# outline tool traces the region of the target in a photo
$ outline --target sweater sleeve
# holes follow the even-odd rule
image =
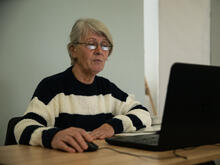
[[[112,97],[114,97],[114,109],[113,114],[114,116],[112,120],[107,121],[114,129],[116,134],[117,133],[126,132],[131,132],[136,131],[142,128],[149,127],[150,127],[152,122],[151,119],[149,111],[139,102],[135,100],[134,96],[129,95],[122,91],[116,86],[112,83]]]
[[[54,127],[55,121],[56,116],[58,116],[58,107],[56,99],[54,96],[53,92],[49,87],[47,83],[47,81],[43,80],[38,86],[35,92],[21,121],[17,123],[15,127],[14,132],[15,137],[18,144],[35,145],[39,145],[44,147],[51,148],[51,141],[53,137],[60,129]]]

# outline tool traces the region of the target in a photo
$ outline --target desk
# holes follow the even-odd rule
[[[213,160],[220,158],[220,146],[212,145],[208,145],[185,149],[179,149],[175,152],[180,155],[187,156],[188,160],[181,158],[176,157],[173,155],[173,151],[154,152],[123,147],[114,146],[107,144],[104,140],[100,140],[95,142],[100,147],[110,147],[122,151],[143,155],[150,156],[156,159],[130,156],[122,154],[106,149],[101,149],[95,152],[79,153],[68,153],[56,150],[48,149],[36,146],[15,145],[7,146],[0,146],[0,164],[14,164],[18,165],[23,164],[35,165],[42,164],[55,164],[68,165],[73,164],[88,165],[125,165],[142,165],[146,164],[155,165],[164,165],[185,164],[183,165],[191,164],[195,164],[208,161]],[[168,159],[160,159],[166,157],[172,157]]]

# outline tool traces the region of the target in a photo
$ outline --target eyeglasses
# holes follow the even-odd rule
[[[86,43],[80,42],[76,42],[73,44],[81,44],[86,46],[89,50],[93,50],[97,49],[98,45],[98,43],[96,42],[90,42]],[[106,43],[100,43],[101,49],[104,51],[110,51],[112,47],[112,46]]]

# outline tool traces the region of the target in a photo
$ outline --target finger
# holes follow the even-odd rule
[[[98,138],[101,140],[105,139],[107,136],[106,135],[102,135]]]
[[[106,135],[102,132],[98,131],[96,132],[91,136],[95,139],[101,139],[99,138]]]
[[[77,142],[81,147],[84,151],[85,150],[89,147],[88,146],[85,140],[81,134],[79,132],[77,135],[76,133],[74,137]]]
[[[64,142],[66,143],[73,148],[78,152],[83,152],[83,150],[80,145],[81,144],[77,144],[79,143],[75,140],[75,138],[71,136],[68,136],[65,140]]]
[[[90,135],[93,139],[97,139],[99,137],[99,133],[97,132],[94,132],[90,133]]]
[[[93,135],[93,136],[100,133],[100,130],[98,129],[93,130],[90,134],[91,135]]]
[[[55,149],[59,149],[67,152],[74,153],[77,151],[73,148],[69,146],[65,143],[61,141],[60,141],[57,148]]]
[[[71,127],[70,131],[72,132],[69,132],[71,136],[75,136],[75,135],[77,132],[81,134],[86,141],[91,142],[93,141],[93,139],[89,133],[84,130],[85,129]]]
[[[84,130],[80,131],[80,132],[84,139],[88,142],[92,142],[94,140],[92,136],[88,133],[85,131]]]

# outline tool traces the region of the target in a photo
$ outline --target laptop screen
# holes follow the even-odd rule
[[[137,140],[134,135],[133,138],[129,138],[129,142],[126,141],[126,137],[120,137],[119,141],[117,137],[113,137],[106,140],[108,143],[118,145],[140,148],[152,150],[166,150],[206,144],[212,144],[220,142],[220,130],[219,132],[220,122],[220,67],[204,65],[180,63],[175,63],[171,68],[170,73],[163,116],[161,130],[159,136],[158,146],[152,146],[146,142],[137,145]],[[135,141],[132,144],[132,139]]]

